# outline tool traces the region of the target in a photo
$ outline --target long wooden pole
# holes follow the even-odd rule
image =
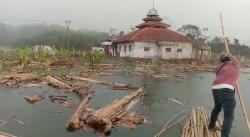
[[[238,83],[236,85],[236,90],[238,94],[241,106],[243,112],[243,116],[244,116],[248,129],[249,133],[250,136],[250,126],[247,113],[245,107],[244,103],[240,90]],[[229,51],[228,44],[226,39],[224,30],[223,21],[222,15],[220,12],[220,17],[222,32],[225,44],[226,51],[229,55],[230,52]]]

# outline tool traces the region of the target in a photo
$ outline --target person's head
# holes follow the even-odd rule
[[[219,59],[221,63],[222,63],[226,62],[231,61],[231,60],[228,54],[222,53],[224,54],[221,54]]]

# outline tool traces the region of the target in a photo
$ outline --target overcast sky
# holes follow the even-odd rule
[[[127,31],[131,26],[135,26],[142,23],[142,18],[144,18],[153,5],[153,0],[0,0],[0,22],[12,24],[39,23],[43,22],[64,25],[64,19],[72,19],[72,28],[95,30],[108,32],[110,27]],[[250,45],[249,30],[250,32],[250,0],[155,0],[155,7],[158,11],[161,17],[165,17],[165,22],[172,25],[172,29],[176,30],[184,24],[194,24],[202,27],[206,27],[210,30],[208,34],[212,36],[216,35],[221,36],[219,14],[221,11],[223,15],[226,34],[229,38],[238,38],[243,43]]]

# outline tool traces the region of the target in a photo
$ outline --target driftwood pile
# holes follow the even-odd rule
[[[118,100],[113,101],[113,102],[102,107],[96,110],[94,110],[90,108],[88,108],[87,104],[90,98],[86,97],[79,105],[75,112],[72,116],[68,123],[67,128],[67,129],[71,131],[79,129],[83,127],[86,128],[91,129],[102,134],[106,135],[110,135],[111,133],[112,128],[115,126],[134,128],[139,124],[145,123],[144,122],[146,117],[134,115],[129,115],[128,112],[135,103],[134,101],[137,99],[141,98],[144,94],[143,88],[139,88],[139,89],[124,97]]]
[[[26,84],[24,83],[31,83],[35,81],[38,81],[39,77],[38,79],[38,76],[32,73],[15,73],[13,74],[7,74],[0,77],[0,84],[5,85],[11,87],[23,87],[21,86]]]
[[[203,107],[196,107],[198,108],[193,108],[192,111],[191,115],[187,120],[183,128],[181,137],[220,137],[220,130],[217,130],[213,132],[208,130],[209,116],[207,112],[205,111]],[[216,129],[221,129],[222,122],[220,121],[222,120],[218,120],[216,124]]]

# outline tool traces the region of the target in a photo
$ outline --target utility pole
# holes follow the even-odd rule
[[[71,20],[65,20],[65,22],[67,30],[67,45],[68,51],[70,49],[69,45],[70,43],[69,38],[70,28]]]

